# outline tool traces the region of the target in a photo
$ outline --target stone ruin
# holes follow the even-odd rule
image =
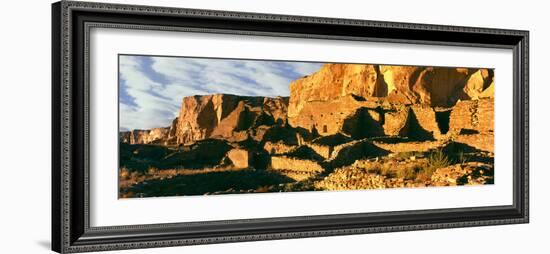
[[[130,144],[142,144],[161,145],[176,149],[199,145],[201,140],[212,139],[224,140],[229,146],[219,164],[227,163],[236,168],[255,168],[297,172],[316,173],[351,163],[360,158],[382,156],[390,152],[372,140],[394,137],[410,142],[423,142],[454,139],[485,151],[493,151],[494,111],[494,70],[459,68],[341,64],[325,64],[318,72],[292,82],[290,86],[290,97],[260,97],[220,94],[184,97],[178,117],[167,127],[148,130],[134,130],[120,133],[120,142]],[[386,146],[393,149],[391,143]]]

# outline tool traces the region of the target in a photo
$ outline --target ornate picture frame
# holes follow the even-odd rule
[[[114,4],[62,1],[52,4],[52,249],[57,252],[66,253],[203,244],[357,234],[525,223],[529,222],[529,31],[358,20],[248,13]],[[90,67],[89,62],[90,48],[89,33],[91,28],[109,28],[154,31],[188,32],[297,38],[323,39],[437,46],[454,46],[480,48],[493,48],[511,50],[513,55],[513,98],[509,114],[513,114],[513,152],[513,189],[512,205],[411,210],[281,217],[271,218],[246,218],[242,219],[130,225],[94,226],[90,224],[91,209],[90,176],[90,116]]]

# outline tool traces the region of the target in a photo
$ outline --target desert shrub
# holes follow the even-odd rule
[[[422,171],[422,168],[419,166],[413,166],[411,167],[405,167],[395,171],[396,175],[398,178],[402,178],[406,180],[413,180],[417,178],[417,174]]]
[[[381,164],[380,168],[381,172],[380,174],[385,176],[388,178],[395,178],[396,176],[396,171],[393,166],[392,164],[386,163],[385,164]]]
[[[420,167],[416,176],[416,180],[421,181],[427,181],[431,180],[431,176],[432,176],[436,169],[432,168],[427,166],[428,167]]]
[[[445,153],[441,150],[437,150],[433,152],[428,156],[428,168],[432,168],[435,172],[435,169],[441,168],[449,166],[451,162]]]
[[[428,159],[428,164],[423,167],[419,167],[417,172],[416,179],[421,181],[425,181],[430,180],[433,174],[437,169],[446,167],[450,165],[451,161],[447,155],[441,150],[437,150],[430,153],[430,154],[427,159]]]

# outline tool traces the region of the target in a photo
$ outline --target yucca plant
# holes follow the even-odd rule
[[[428,164],[423,173],[427,176],[431,176],[437,169],[446,167],[450,165],[451,163],[447,155],[441,150],[437,150],[437,151],[431,153],[428,157]]]

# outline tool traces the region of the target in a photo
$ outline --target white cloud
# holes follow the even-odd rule
[[[168,126],[179,110],[182,98],[186,96],[220,93],[253,96],[289,96],[289,85],[292,80],[303,76],[312,74],[320,68],[321,64],[310,63],[240,60],[188,58],[177,57],[120,56],[120,74],[126,94],[135,103],[121,103],[120,116],[121,129],[143,129],[164,126]]]
[[[121,88],[133,101],[133,105],[129,105],[124,103],[120,103],[120,129],[146,129],[163,126],[173,118],[179,107],[162,97],[155,95],[155,91],[163,90],[163,85],[152,80],[142,71],[141,62],[139,57],[127,56],[120,56],[120,77],[124,84]]]

